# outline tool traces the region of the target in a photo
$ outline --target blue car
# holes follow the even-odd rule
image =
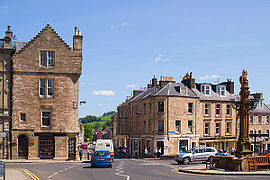
[[[97,150],[96,152],[95,150],[91,158],[91,167],[102,166],[107,166],[111,168],[112,168],[112,158],[109,151],[105,150]]]

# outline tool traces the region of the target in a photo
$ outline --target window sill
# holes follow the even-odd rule
[[[52,129],[51,126],[41,126],[41,130],[48,130]]]
[[[210,137],[210,135],[208,134],[204,134],[204,137]]]
[[[224,135],[228,136],[232,136],[232,134],[231,133],[227,133]]]

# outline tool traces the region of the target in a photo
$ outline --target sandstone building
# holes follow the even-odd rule
[[[49,158],[50,159],[66,159],[75,157],[77,140],[80,129],[78,121],[78,81],[81,74],[82,66],[82,36],[76,27],[73,39],[73,47],[69,47],[61,38],[50,25],[46,25],[30,42],[20,42],[12,41],[13,38],[10,26],[9,26],[0,48],[1,73],[3,78],[2,83],[7,89],[6,95],[1,95],[2,114],[1,119],[9,119],[9,142],[7,146],[10,146],[9,154],[9,158],[16,159],[20,158],[37,159]],[[0,122],[4,123],[4,120]]]
[[[269,135],[270,127],[270,104],[266,104],[264,103],[263,94],[261,93],[252,94],[252,95],[256,100],[257,98],[256,108],[252,110],[251,110],[250,114],[249,125],[249,134],[257,134],[258,137],[250,137],[251,145],[251,147],[254,153],[258,154],[265,153],[267,149],[269,152],[270,150],[270,133]],[[263,136],[260,135],[265,135]]]
[[[211,146],[228,150],[235,146],[237,134],[236,110],[232,106],[239,96],[234,94],[234,84],[230,79],[226,82],[217,84],[201,83],[195,83],[195,79],[192,77],[192,73],[187,73],[180,83],[175,82],[172,77],[162,77],[158,82],[155,76],[146,87],[139,90],[133,90],[133,97],[127,97],[127,100],[118,106],[118,110],[112,119],[112,130],[113,138],[117,147],[126,146],[129,150],[130,156],[142,156],[146,147],[152,156],[156,147],[161,148],[162,155],[175,155],[182,151],[186,151],[199,146]]]

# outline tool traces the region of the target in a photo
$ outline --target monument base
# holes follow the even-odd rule
[[[247,157],[238,158],[233,156],[214,156],[213,159],[216,164],[215,163],[215,168],[222,169],[230,171],[249,171],[249,169],[248,164]]]

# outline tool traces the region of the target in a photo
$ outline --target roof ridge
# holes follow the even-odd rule
[[[15,54],[20,54],[22,52],[31,44],[39,37],[40,37],[41,33],[45,31],[47,29],[51,29],[53,33],[57,34],[56,35],[61,41],[62,42],[70,49],[72,48],[58,35],[58,33],[49,25],[51,24],[47,24],[44,28],[42,28],[38,34],[29,41],[23,41],[28,43],[22,48],[20,48],[22,49]]]

